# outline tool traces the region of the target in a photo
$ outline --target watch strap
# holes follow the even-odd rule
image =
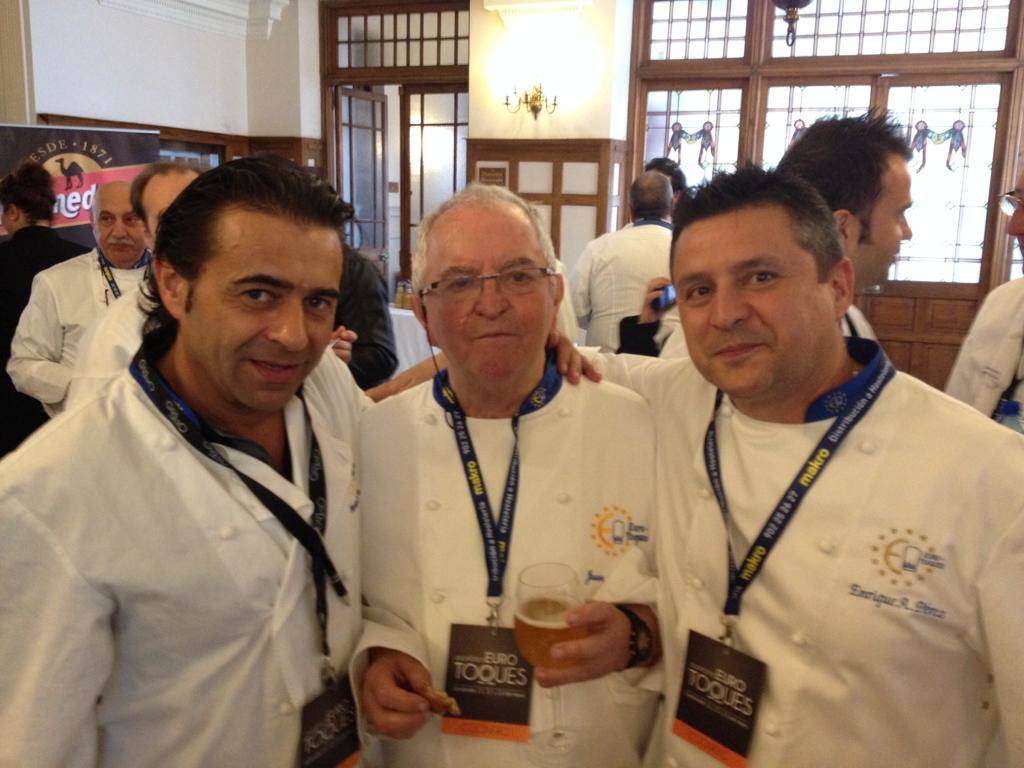
[[[644,620],[633,610],[625,606],[616,604],[616,608],[624,614],[630,623],[629,649],[630,657],[625,668],[631,668],[643,665],[650,660],[653,652],[653,640],[650,628]]]

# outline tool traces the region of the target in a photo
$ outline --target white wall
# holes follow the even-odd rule
[[[31,44],[36,111],[245,135],[248,131],[245,39],[210,33],[81,0],[30,0]]]
[[[526,15],[505,25],[498,13],[483,9],[483,0],[472,0],[470,7],[471,42],[470,51],[470,138],[541,139],[564,138],[625,138],[632,14],[632,0],[596,0],[577,14],[546,14]],[[536,121],[525,109],[510,115],[502,103],[513,88],[526,89],[539,82],[547,93],[558,98],[558,107],[553,114],[542,113]]]
[[[284,10],[280,20],[274,23],[269,40],[249,40],[246,45],[248,114],[248,134],[254,136],[302,136],[308,138],[320,138],[322,133],[320,80],[318,7],[314,0],[292,0]]]

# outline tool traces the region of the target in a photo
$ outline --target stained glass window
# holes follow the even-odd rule
[[[679,59],[707,59],[738,58],[743,56],[747,23],[747,0],[653,0],[652,9],[650,60]]]
[[[789,48],[786,43],[787,26],[781,11],[775,11],[771,54],[776,57],[828,56],[1003,51],[1006,45],[1010,0],[816,0],[811,6],[800,11],[795,44]]]
[[[719,170],[734,170],[738,159],[741,89],[717,89],[652,91],[648,93],[646,137],[644,161],[661,156],[667,156],[680,163],[689,185],[695,185]]]
[[[805,129],[822,117],[859,115],[867,111],[870,105],[870,85],[808,85],[804,86],[776,86],[768,88],[768,93],[763,154],[763,166],[774,167],[791,144],[798,140]]]
[[[895,118],[905,125],[913,154],[911,165],[913,205],[906,216],[914,234],[912,239],[901,246],[899,257],[890,271],[890,279],[974,283],[979,282],[986,221],[991,194],[990,187],[1000,89],[999,84],[970,84],[897,87],[889,89],[888,107]]]

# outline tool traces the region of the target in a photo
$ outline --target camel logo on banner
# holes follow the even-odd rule
[[[104,184],[115,181],[131,181],[145,165],[159,158],[159,138],[157,132],[35,126],[0,125],[0,176],[12,172],[22,161],[31,160],[41,163],[53,178],[53,189],[57,199],[52,226],[66,229],[61,235],[90,247],[94,244],[90,228],[91,212],[97,189]],[[0,227],[0,236],[7,236],[6,232]]]

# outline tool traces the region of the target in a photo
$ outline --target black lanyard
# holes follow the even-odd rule
[[[323,676],[325,684],[334,684],[334,674],[330,662],[330,650],[327,631],[328,610],[326,596],[326,583],[328,579],[337,597],[344,598],[348,593],[327,551],[322,537],[326,527],[327,493],[321,452],[314,431],[310,428],[311,443],[308,472],[309,494],[313,503],[312,524],[307,523],[291,506],[271,491],[236,468],[221,455],[204,435],[212,433],[195,412],[177,396],[140,349],[135,356],[130,367],[131,373],[156,408],[195,449],[214,462],[232,470],[282,525],[309,552],[316,595],[316,610],[321,632],[321,645],[324,658]],[[308,415],[303,402],[303,409],[308,423]]]
[[[847,335],[851,338],[862,338],[856,327],[850,312],[846,312],[844,316],[849,332]]]
[[[741,567],[737,568],[728,532],[729,511],[721,471],[716,432],[716,417],[724,395],[719,389],[716,396],[713,414],[706,433],[704,444],[704,457],[707,474],[726,524],[729,577],[729,585],[724,610],[726,627],[725,640],[729,641],[731,623],[739,616],[743,594],[761,571],[771,551],[808,493],[835,455],[839,447],[877,400],[882,390],[895,374],[895,369],[883,352],[879,351],[872,362],[861,374],[866,384],[835,419],[825,435],[814,449],[780,500],[748,551]]]
[[[490,609],[488,621],[492,626],[496,625],[498,608],[501,602],[519,486],[519,459],[518,432],[519,418],[543,407],[556,395],[563,383],[553,356],[548,355],[542,379],[522,403],[510,422],[515,442],[507,475],[498,519],[495,523],[482,472],[467,425],[466,417],[448,380],[448,371],[443,371],[435,376],[433,388],[434,398],[450,417],[457,447],[484,544],[484,554],[488,576],[487,601]]]
[[[121,291],[117,283],[113,272],[114,266],[101,251],[97,248],[97,254],[100,270],[115,300],[121,297]],[[134,269],[148,266],[150,258],[150,254],[147,248],[143,253],[143,256],[130,268]]]

